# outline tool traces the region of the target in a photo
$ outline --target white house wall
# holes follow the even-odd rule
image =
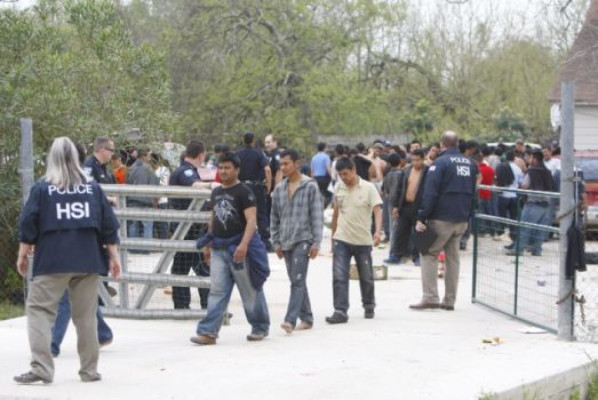
[[[585,106],[575,105],[575,120],[574,124],[575,134],[575,150],[598,150],[598,106]]]

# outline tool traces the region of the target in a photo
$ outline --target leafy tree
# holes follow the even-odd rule
[[[14,260],[16,253],[16,230],[21,200],[18,177],[20,135],[19,118],[28,117],[34,120],[34,144],[38,168],[42,169],[45,151],[54,137],[69,136],[79,143],[89,144],[96,136],[111,135],[118,142],[126,141],[126,132],[132,128],[139,128],[150,141],[176,132],[177,116],[171,111],[169,78],[163,52],[148,45],[134,46],[112,0],[83,0],[61,1],[43,0],[29,10],[19,11],[0,9],[0,134],[2,138],[0,152],[0,199],[3,205],[0,212],[1,239],[0,282],[13,282]]]

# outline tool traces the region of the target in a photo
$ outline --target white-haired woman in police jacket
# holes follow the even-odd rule
[[[77,331],[80,362],[79,376],[83,382],[99,381],[102,377],[97,371],[99,352],[96,313],[99,276],[110,271],[117,280],[121,270],[118,253],[118,222],[106,197],[97,182],[90,180],[80,166],[76,148],[72,141],[65,136],[54,140],[47,158],[47,168],[45,176],[34,185],[19,221],[19,249],[17,268],[21,275],[26,276],[29,270],[29,255],[34,252],[32,275],[27,303],[28,334],[32,356],[30,371],[14,378],[16,382],[26,384],[40,382],[51,383],[54,376],[54,365],[50,349],[52,327],[54,323],[59,302],[65,291],[69,291],[72,307],[72,318]]]

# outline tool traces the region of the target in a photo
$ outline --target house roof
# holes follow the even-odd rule
[[[576,103],[587,104],[594,104],[598,105],[598,0],[591,0],[590,7],[587,13],[586,20],[569,53],[565,62],[558,81],[551,94],[550,99],[554,101],[560,101],[561,91],[561,82],[574,81],[576,85],[575,90],[575,99]]]

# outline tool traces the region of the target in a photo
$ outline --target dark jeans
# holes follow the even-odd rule
[[[510,198],[506,198],[501,196],[498,200],[498,216],[504,218],[508,218],[516,221],[518,217],[518,200],[516,197]],[[517,227],[513,226],[510,226],[510,238],[515,242],[516,238]],[[499,229],[499,234],[504,233],[504,229],[501,224],[501,226]]]
[[[162,221],[155,221],[154,224],[155,237],[159,239],[168,239],[170,236],[170,225],[168,222]],[[159,210],[164,210],[168,209],[168,203],[162,203],[158,205]]]
[[[191,269],[194,271],[197,276],[209,277],[210,273],[209,269],[205,263],[203,253],[176,253],[174,257],[171,273],[177,275],[188,275]],[[173,293],[172,294],[174,306],[175,309],[186,309],[190,308],[191,293],[189,287],[180,287],[172,286]],[[198,292],[200,297],[200,305],[202,309],[207,309],[208,303],[209,289],[202,288],[198,288]]]
[[[410,256],[416,258],[418,254],[414,246],[410,246],[412,239],[414,230],[417,220],[417,207],[415,203],[404,203],[399,213],[399,218],[396,225],[396,232],[395,239],[393,244],[396,248],[396,257],[399,258]]]
[[[331,194],[328,190],[328,188],[331,182],[331,177],[327,175],[328,176],[322,177],[316,177],[314,178],[316,181],[318,185],[320,193],[322,197],[323,203],[325,208],[330,204],[331,198]]]
[[[528,246],[531,246],[532,250],[532,254],[538,256],[542,254],[542,245],[548,235],[546,231],[529,228],[521,228],[521,236],[517,245],[519,253],[523,253]],[[542,225],[550,226],[550,209],[548,204],[542,205],[532,202],[527,202],[522,210],[521,221]]]
[[[383,228],[386,240],[390,240],[391,234],[392,215],[392,205],[389,201],[385,200],[383,200]]]
[[[353,256],[356,261],[359,277],[362,301],[363,306],[366,311],[373,311],[375,308],[375,301],[374,280],[372,264],[372,246],[364,246],[354,245],[338,240],[334,240],[333,245],[333,295],[335,312],[339,313],[346,316],[349,308],[349,291],[350,261]]]
[[[210,271],[209,267],[205,261],[203,253],[176,253],[174,257],[171,269],[171,273],[177,275],[188,275],[191,268],[197,276],[206,277],[210,277]],[[180,287],[172,286],[173,291],[172,296],[175,309],[190,309],[191,292],[189,287]],[[193,224],[185,236],[184,240],[195,240],[202,236],[207,230],[207,225],[203,224]],[[200,300],[200,308],[207,309],[208,303],[209,289],[198,288]],[[173,223],[171,227],[171,231],[176,231],[178,223]],[[204,204],[200,211],[207,211],[207,206]]]
[[[265,243],[269,242],[270,237],[269,226],[269,219],[267,213],[267,205],[265,188],[263,184],[255,184],[251,183],[247,184],[253,192],[256,198],[257,216],[257,224],[258,232]]]
[[[71,306],[68,291],[66,291],[60,301],[54,326],[52,330],[52,335],[51,350],[52,354],[56,356],[60,354],[60,347],[66,333],[71,316]],[[98,340],[100,345],[113,341],[113,334],[110,328],[105,321],[99,307],[96,314],[97,318]]]
[[[486,220],[480,219],[477,221],[478,225],[478,232],[482,234],[489,234],[494,237],[496,233],[495,222]],[[494,210],[494,206],[493,199],[479,199],[479,209],[480,213],[490,216],[496,216],[496,211]]]
[[[296,244],[292,250],[284,251],[284,257],[288,275],[291,283],[289,303],[284,321],[289,323],[295,326],[298,318],[302,321],[311,325],[313,324],[313,316],[306,281],[311,249],[311,243],[307,241],[303,241]]]

